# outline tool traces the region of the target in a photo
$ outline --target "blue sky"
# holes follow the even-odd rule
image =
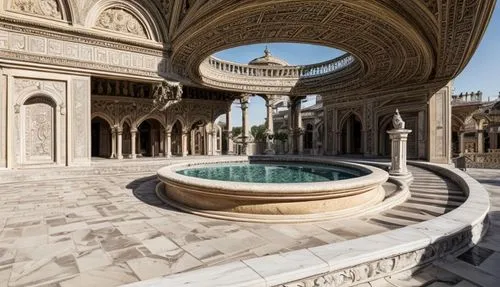
[[[471,60],[459,76],[454,80],[454,92],[457,94],[463,92],[482,91],[484,100],[498,97],[500,89],[500,8],[495,10],[488,28],[476,52]],[[280,58],[293,65],[297,65],[310,64],[328,60],[339,56],[344,52],[327,47],[304,44],[282,43],[265,43],[238,47],[219,52],[215,55],[222,59],[240,63],[247,63],[253,59],[262,56],[266,45],[269,47],[272,55]],[[250,124],[255,125],[264,123],[266,115],[265,101],[259,97],[252,97],[249,108]],[[238,104],[233,104],[233,110],[232,117],[234,126],[241,126],[241,111]]]

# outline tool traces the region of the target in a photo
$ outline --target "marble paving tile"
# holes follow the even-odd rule
[[[110,256],[105,253],[102,249],[96,249],[94,250],[85,252],[81,252],[76,256],[76,260],[79,271],[82,272],[110,265],[114,262],[113,261]]]
[[[75,258],[69,254],[68,255],[54,256],[50,256],[34,261],[15,263],[12,268],[11,276],[9,282],[9,286],[12,287],[31,286],[37,284],[46,284],[55,282],[65,278],[68,278],[77,275],[79,272]]]
[[[127,236],[121,236],[117,237],[114,237],[105,239],[101,241],[101,245],[104,250],[108,252],[120,249],[123,249],[128,247],[140,245],[140,242],[137,240]]]
[[[9,265],[14,263],[15,261],[16,253],[16,249],[12,248],[0,248],[0,266]]]
[[[231,234],[225,237],[209,240],[209,244],[216,249],[220,251],[225,254],[229,254],[236,253],[244,251],[258,247],[269,243],[268,241],[246,230],[242,230]]]
[[[124,264],[119,264],[117,265],[109,266],[105,267],[97,268],[90,271],[80,273],[80,274],[68,280],[63,281],[58,283],[60,287],[77,287],[100,286],[112,287],[116,286],[120,286],[124,284],[135,282],[139,280],[130,268]]]
[[[128,248],[127,248],[116,250],[109,252],[107,252],[112,259],[114,264],[125,262],[126,262],[133,259],[145,257],[144,254],[139,251],[138,251],[137,247],[130,247]]]
[[[122,222],[114,223],[114,225],[121,233],[125,235],[141,233],[155,230],[151,226],[141,221],[137,222]]]
[[[183,250],[179,249],[177,254],[171,254],[168,258],[156,257],[154,258],[146,257],[134,259],[127,261],[128,265],[141,280],[145,280],[169,274],[177,273],[188,270],[204,264]]]
[[[0,287],[8,287],[8,282],[10,277],[11,271],[12,268],[9,266],[0,266]]]

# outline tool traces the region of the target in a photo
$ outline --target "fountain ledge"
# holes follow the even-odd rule
[[[429,169],[454,181],[468,194],[468,198],[462,205],[446,214],[428,221],[383,233],[347,241],[284,253],[260,257],[196,270],[126,285],[128,287],[177,286],[202,286],[206,287],[225,286],[253,287],[284,286],[288,287],[311,286],[351,286],[371,281],[410,269],[450,255],[459,254],[477,243],[488,228],[487,214],[490,208],[489,195],[482,185],[462,171],[445,165],[438,165],[421,162],[409,162],[413,165]]]

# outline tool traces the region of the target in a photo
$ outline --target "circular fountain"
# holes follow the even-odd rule
[[[168,166],[158,171],[158,176],[161,181],[157,187],[157,193],[162,200],[179,209],[196,214],[223,219],[266,222],[290,222],[319,220],[343,217],[362,213],[381,202],[385,195],[382,185],[388,180],[388,175],[384,170],[358,164],[328,160],[309,159],[305,162],[299,159],[285,158],[271,160],[263,159],[220,161],[201,161]]]

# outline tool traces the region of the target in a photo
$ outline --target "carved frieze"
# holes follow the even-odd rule
[[[10,8],[13,10],[35,15],[47,17],[62,20],[63,16],[59,2],[56,0],[12,0]]]
[[[114,32],[118,32],[132,35],[143,38],[148,38],[146,31],[142,23],[137,19],[135,15],[125,10],[118,8],[109,8],[102,12],[98,19],[96,23],[96,27],[105,29],[110,30]]]

